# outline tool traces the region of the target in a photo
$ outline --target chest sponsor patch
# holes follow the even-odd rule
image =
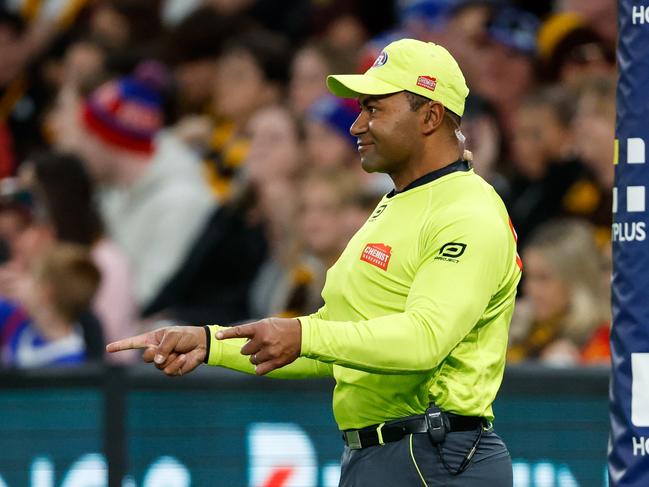
[[[365,247],[359,259],[386,271],[391,257],[391,247],[381,243],[368,243]]]

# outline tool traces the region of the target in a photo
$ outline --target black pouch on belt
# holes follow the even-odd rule
[[[446,415],[432,402],[425,413],[425,417],[428,429],[428,435],[433,445],[438,445],[443,443],[450,428],[449,421]]]

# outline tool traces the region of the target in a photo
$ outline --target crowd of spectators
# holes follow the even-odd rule
[[[228,324],[268,316],[294,316],[318,310],[326,271],[392,184],[386,175],[363,173],[349,128],[359,111],[357,102],[330,97],[324,84],[327,73],[361,72],[371,66],[383,46],[402,36],[442,43],[458,60],[471,90],[462,124],[475,170],[494,186],[506,203],[516,231],[525,271],[511,328],[510,363],[531,360],[556,365],[600,364],[608,362],[610,249],[615,103],[615,2],[611,0],[482,1],[466,0],[64,0],[0,0],[0,345],[2,365],[23,367],[100,360],[134,361],[138,355],[103,356],[103,342],[148,329],[163,320],[194,324]]]

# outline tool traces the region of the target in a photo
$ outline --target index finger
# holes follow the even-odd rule
[[[219,330],[216,335],[216,338],[220,340],[235,338],[254,338],[256,331],[256,323],[250,324],[245,324],[223,329]]]
[[[142,334],[127,338],[110,343],[106,346],[106,350],[112,353],[126,350],[147,348],[148,346],[152,345],[152,341],[150,336],[155,332],[149,332]]]

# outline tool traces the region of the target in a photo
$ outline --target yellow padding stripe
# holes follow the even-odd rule
[[[384,422],[378,426],[376,431],[377,431],[379,443],[379,445],[383,446],[385,443],[383,440],[382,433],[382,429],[385,424]]]
[[[410,434],[410,438],[409,442],[410,446],[410,454],[414,465],[424,486],[429,487],[428,486],[419,468],[415,458],[414,456],[413,445],[412,443],[413,439],[413,434]]]

